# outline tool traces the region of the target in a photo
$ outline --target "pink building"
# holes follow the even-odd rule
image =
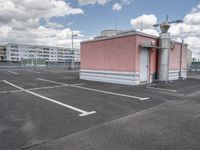
[[[158,55],[159,46],[158,45],[158,37],[134,31],[129,31],[125,32],[122,32],[115,35],[105,36],[98,37],[93,40],[85,41],[81,43],[81,62],[80,79],[106,82],[123,84],[132,85],[138,85],[142,83],[150,83],[157,79]],[[169,65],[168,80],[176,80],[181,77],[186,79],[186,68],[187,46],[188,45],[173,41],[169,54]]]

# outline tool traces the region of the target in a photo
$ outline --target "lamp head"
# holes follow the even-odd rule
[[[160,26],[160,28],[162,32],[163,33],[167,33],[170,27],[170,24],[166,23],[168,22],[163,22]]]

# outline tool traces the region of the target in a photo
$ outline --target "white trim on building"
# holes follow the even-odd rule
[[[126,72],[112,71],[96,70],[81,69],[80,72],[80,79],[87,80],[96,81],[112,83],[122,84],[129,85],[139,85],[139,72]]]

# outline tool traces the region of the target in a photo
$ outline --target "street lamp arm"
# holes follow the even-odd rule
[[[180,20],[177,20],[169,22],[169,24],[176,23],[182,23],[184,21]]]

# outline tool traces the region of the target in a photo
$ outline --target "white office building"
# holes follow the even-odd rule
[[[25,60],[30,60],[35,59],[44,60],[47,62],[80,62],[80,49],[74,48],[55,47],[51,46],[44,46],[20,44],[13,43],[9,43],[4,47],[6,48],[5,57],[5,61],[19,62]]]

